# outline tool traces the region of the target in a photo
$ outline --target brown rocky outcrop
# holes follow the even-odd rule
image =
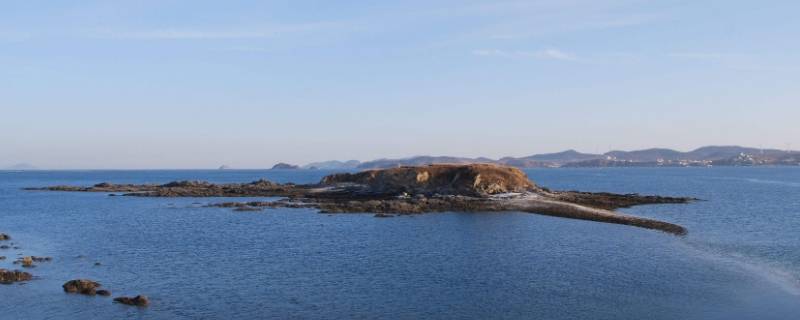
[[[395,194],[407,193],[412,194],[429,194],[483,196],[501,193],[536,191],[536,187],[521,170],[516,168],[489,164],[437,164],[428,166],[406,167],[364,171],[356,173],[344,173],[327,176],[322,181],[322,185],[335,185],[345,183],[349,183],[368,186],[370,191],[378,193]]]
[[[125,297],[125,296],[114,298],[114,302],[120,303],[123,304],[144,307],[149,305],[149,300],[147,296],[142,295],[138,295],[134,297]]]
[[[30,273],[24,272],[17,270],[13,270],[0,269],[0,283],[4,284],[8,284],[16,282],[24,281],[28,281],[32,279],[32,275]]]
[[[102,285],[99,283],[91,280],[85,279],[78,279],[76,280],[71,280],[67,282],[62,286],[65,292],[70,293],[75,293],[87,295],[94,295],[97,293],[97,289]]]

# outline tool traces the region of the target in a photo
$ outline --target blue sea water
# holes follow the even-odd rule
[[[686,205],[639,206],[622,211],[681,224],[690,230],[685,238],[633,227],[520,213],[446,213],[378,219],[368,214],[320,214],[308,209],[277,209],[258,212],[241,212],[201,206],[223,199],[110,197],[104,194],[24,191],[20,188],[61,184],[88,185],[106,181],[120,183],[160,183],[176,180],[197,179],[215,182],[243,182],[264,178],[279,182],[315,182],[329,171],[56,171],[0,172],[0,231],[11,235],[20,249],[1,250],[0,268],[15,268],[10,262],[22,254],[54,257],[30,270],[37,278],[23,285],[0,285],[0,319],[262,319],[800,319],[800,168],[757,168],[649,168],[528,170],[528,175],[540,185],[558,189],[692,196],[706,200]],[[110,298],[82,296],[62,293],[61,284],[77,277],[97,280],[116,295],[148,294],[152,306],[137,308],[112,303]]]

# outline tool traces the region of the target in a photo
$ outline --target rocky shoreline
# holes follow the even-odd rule
[[[687,203],[698,199],[685,197],[667,197],[630,194],[596,193],[573,191],[554,191],[535,185],[521,170],[512,167],[489,164],[439,164],[435,165],[400,167],[330,175],[315,184],[275,183],[264,179],[248,183],[215,184],[201,181],[179,181],[162,184],[121,184],[101,183],[90,187],[70,186],[56,186],[26,189],[35,190],[108,193],[115,195],[145,197],[280,197],[274,201],[228,202],[211,204],[207,206],[232,208],[237,211],[257,211],[263,208],[313,208],[325,213],[417,214],[435,212],[491,212],[518,211],[569,218],[628,225],[658,230],[678,235],[687,234],[686,229],[676,224],[618,213],[615,209],[648,204]]]

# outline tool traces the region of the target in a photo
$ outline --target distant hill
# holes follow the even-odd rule
[[[333,161],[316,162],[308,164],[302,167],[305,169],[310,169],[333,170],[341,169],[345,170],[354,169],[358,167],[362,162],[356,160],[342,161],[333,160]]]
[[[270,168],[273,170],[293,170],[300,169],[300,167],[296,165],[293,165],[285,163],[279,163]]]
[[[381,159],[359,163],[354,160],[344,163],[337,161],[320,162],[308,165],[304,167],[347,169],[377,169],[404,166],[414,166],[444,163],[492,163],[524,168],[551,167],[645,167],[668,166],[676,167],[699,166],[741,166],[764,165],[800,165],[800,152],[771,149],[762,149],[737,146],[707,146],[686,152],[663,148],[653,148],[641,150],[627,151],[616,150],[601,154],[582,153],[575,150],[569,150],[555,153],[539,154],[523,157],[506,157],[496,160],[482,157],[476,158],[441,156],[419,156],[397,159]]]
[[[497,161],[504,164],[514,165],[512,163],[527,164],[534,166],[540,166],[538,164],[563,164],[565,163],[581,161],[597,159],[604,159],[605,155],[581,153],[571,149],[562,152],[554,153],[540,154],[519,158],[513,158],[507,157]]]

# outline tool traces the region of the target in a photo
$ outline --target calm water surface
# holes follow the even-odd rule
[[[174,180],[199,179],[215,182],[242,182],[264,178],[280,182],[315,182],[329,171],[106,171],[0,172],[0,231],[10,234],[21,249],[0,250],[8,259],[0,262],[0,268],[13,268],[12,262],[19,254],[53,256],[54,261],[29,270],[39,278],[24,285],[0,285],[0,319],[99,319],[122,318],[167,319],[193,318],[400,319],[438,318],[463,319],[800,319],[800,168],[627,168],[623,169],[557,169],[527,171],[531,179],[550,188],[692,196],[708,200],[688,205],[658,205],[625,209],[628,213],[657,218],[686,226],[690,233],[684,237],[624,226],[519,213],[447,213],[379,219],[363,214],[327,215],[304,209],[280,209],[242,213],[200,206],[223,199],[195,198],[162,199],[108,196],[104,194],[21,191],[22,187],[62,184],[88,185],[105,181],[124,183],[162,183]],[[147,294],[153,305],[144,309],[113,304],[109,298],[68,295],[60,290],[66,280],[85,277],[99,281],[115,295]]]

